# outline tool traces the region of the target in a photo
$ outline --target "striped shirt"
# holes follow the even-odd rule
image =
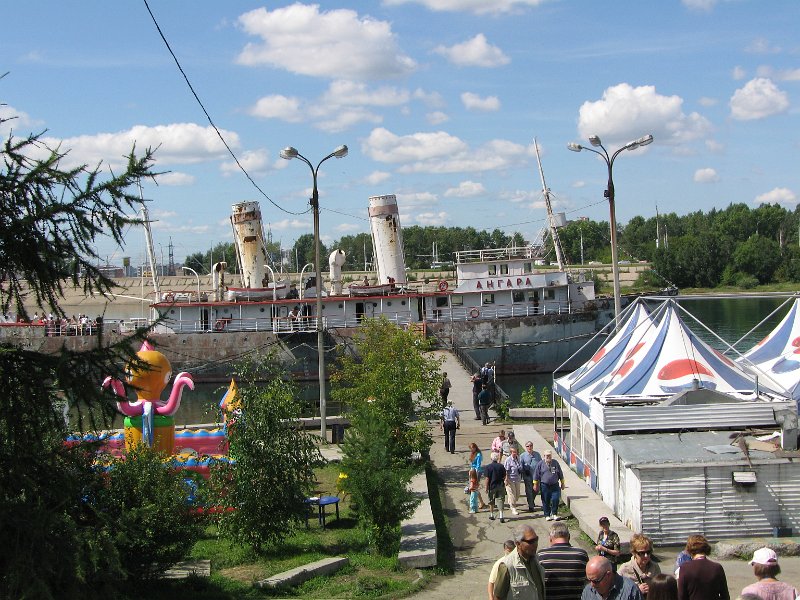
[[[589,558],[586,551],[572,546],[568,543],[556,543],[547,548],[537,552],[537,558],[545,573],[545,588],[547,600],[579,600],[585,584],[586,573],[585,568]]]

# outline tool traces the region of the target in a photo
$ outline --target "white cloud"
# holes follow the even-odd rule
[[[479,196],[485,193],[485,187],[480,182],[466,181],[462,181],[458,186],[447,189],[444,194],[445,197],[460,197],[462,198]]]
[[[709,12],[713,9],[716,4],[718,0],[681,0],[683,5],[689,9],[697,11]]]
[[[342,223],[335,227],[335,231],[342,233],[348,233],[354,231],[359,231],[363,230],[363,225],[358,225],[351,223]]]
[[[274,118],[293,123],[302,122],[304,117],[300,107],[301,101],[295,97],[289,97],[281,95],[271,95],[260,98],[248,112],[253,116],[261,118]]]
[[[780,47],[776,46],[770,44],[769,40],[762,38],[755,38],[745,49],[745,51],[754,54],[773,54],[780,53],[781,51]]]
[[[253,151],[246,151],[237,157],[244,170],[253,175],[262,175],[271,170],[268,150],[260,149]],[[233,161],[228,161],[221,165],[221,170],[224,175],[228,176],[232,174],[237,174],[241,172],[238,165]]]
[[[446,104],[443,98],[439,92],[429,92],[419,88],[413,92],[414,99],[422,102],[432,108],[442,108]]]
[[[450,12],[471,12],[476,14],[499,13],[507,13],[512,12],[525,7],[541,5],[546,0],[424,0],[382,0],[385,5],[399,5],[411,3],[417,3],[431,10],[439,12],[449,11]]]
[[[800,81],[800,69],[792,69],[778,70],[768,66],[760,66],[757,70],[757,74],[759,77],[763,77],[779,81]]]
[[[251,66],[267,66],[286,70],[293,73],[326,78],[334,77],[359,80],[403,76],[417,69],[415,62],[398,49],[396,37],[392,32],[390,23],[366,16],[361,18],[354,10],[340,9],[320,12],[318,5],[295,4],[271,11],[261,8],[242,14],[237,20],[246,33],[262,38],[259,42],[248,43],[236,59],[239,64]]]
[[[382,123],[383,117],[363,107],[353,107],[349,109],[341,109],[337,112],[329,111],[323,108],[318,113],[313,116],[318,119],[314,125],[320,129],[329,133],[334,133],[343,131],[354,125],[364,122],[375,124]]]
[[[410,218],[410,222],[415,222],[421,226],[444,226],[448,221],[448,216],[446,212],[443,211],[439,212],[425,212],[416,214],[415,216]]]
[[[327,90],[322,96],[320,102],[337,107],[354,105],[365,106],[377,106],[382,107],[404,105],[410,100],[409,91],[390,86],[385,86],[372,89],[368,88],[366,84],[347,80],[336,80],[331,82]]]
[[[779,187],[760,195],[753,200],[754,204],[759,205],[763,203],[771,204],[775,203],[793,205],[797,203],[797,196],[793,191],[787,188]]]
[[[789,107],[789,102],[787,94],[779,89],[771,80],[763,78],[757,78],[751,80],[742,88],[735,91],[730,101],[731,117],[738,120],[753,120],[760,119],[785,112]]]
[[[32,128],[39,128],[43,127],[43,123],[33,119],[25,112],[8,105],[0,104],[0,132],[0,136],[6,138],[12,130],[17,137],[25,137],[30,133]]]
[[[579,111],[578,128],[580,136],[585,139],[592,135],[598,135],[607,147],[621,145],[648,133],[653,135],[657,143],[678,145],[702,137],[711,131],[711,124],[706,118],[695,112],[686,115],[682,110],[683,99],[678,96],[664,96],[657,93],[654,86],[633,87],[625,82],[605,89],[601,100],[584,102]]]
[[[489,44],[484,34],[478,34],[474,37],[464,42],[448,47],[440,45],[435,48],[434,52],[443,56],[452,63],[459,66],[496,67],[508,64],[510,60],[498,47]]]
[[[391,176],[391,174],[387,172],[383,171],[374,171],[363,179],[363,182],[369,185],[376,185],[388,180]]]
[[[70,150],[61,165],[67,167],[85,163],[93,166],[102,161],[113,167],[118,167],[126,162],[124,157],[129,154],[134,144],[139,155],[148,147],[156,151],[155,157],[159,165],[172,164],[188,164],[218,159],[228,155],[225,147],[214,129],[210,126],[204,127],[191,123],[179,123],[168,125],[150,126],[137,125],[125,131],[78,136],[61,140],[53,138],[42,138],[42,141],[52,148],[61,145],[61,151]],[[219,130],[231,148],[235,149],[239,147],[239,135],[231,131]]]
[[[725,148],[725,146],[717,141],[712,139],[705,140],[705,145],[708,151],[717,154],[723,152]]]
[[[719,181],[719,177],[715,169],[711,168],[702,168],[695,171],[693,179],[695,183],[711,183]]]
[[[186,173],[175,171],[170,171],[157,176],[156,180],[160,185],[173,186],[185,186],[194,184],[196,179],[194,176]]]
[[[738,81],[743,80],[747,75],[746,71],[743,67],[737,66],[733,68],[731,75],[734,81]]]
[[[449,117],[446,113],[439,111],[434,111],[426,115],[426,119],[430,125],[438,125],[445,122],[449,121]]]
[[[399,173],[437,173],[478,172],[501,169],[522,164],[533,154],[533,149],[505,140],[491,140],[481,147],[473,149],[462,140],[443,131],[431,133],[417,133],[404,136],[399,136],[384,128],[375,128],[362,143],[362,152],[374,160],[386,163],[400,164]]]
[[[718,104],[718,100],[715,98],[705,97],[701,97],[698,101],[700,105],[706,107],[710,107],[714,106]]]
[[[463,104],[467,110],[492,111],[496,111],[500,109],[500,100],[495,96],[490,96],[482,98],[476,94],[469,92],[465,92],[461,94],[461,99]]]
[[[310,221],[295,219],[291,219],[287,218],[279,221],[270,221],[269,225],[272,230],[283,231],[296,229],[307,230],[311,227]]]
[[[401,192],[396,194],[396,198],[400,206],[404,208],[435,205],[438,201],[438,197],[434,194],[430,192],[415,192],[411,193],[407,192]]]

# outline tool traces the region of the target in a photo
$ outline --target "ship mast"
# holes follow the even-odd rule
[[[150,226],[149,212],[145,204],[141,183],[139,180],[138,184],[142,205],[141,209],[146,241],[146,249],[155,295],[155,300],[160,302],[159,285],[156,269],[155,257],[152,233]]]
[[[549,227],[559,269],[564,270],[564,263],[563,252],[558,234],[550,198],[550,190],[546,185],[538,145],[534,137],[534,144],[539,171],[542,183],[542,191],[546,206]]]

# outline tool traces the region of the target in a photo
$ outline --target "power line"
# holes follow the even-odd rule
[[[145,6],[157,30],[167,49],[171,55],[192,94],[205,115],[208,121],[239,168],[258,192],[274,206],[278,209],[288,214],[295,215],[300,215],[308,213],[311,209],[311,207],[304,211],[300,212],[296,212],[285,209],[272,200],[260,187],[254,180],[240,162],[237,156],[229,145],[209,114],[190,81],[160,27],[149,5],[147,0],[143,0]]]

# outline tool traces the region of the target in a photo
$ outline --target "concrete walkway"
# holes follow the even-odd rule
[[[414,597],[428,600],[487,599],[486,583],[491,566],[502,553],[502,543],[511,537],[515,527],[522,523],[533,525],[540,539],[540,548],[547,548],[549,523],[544,520],[540,508],[533,513],[521,512],[515,517],[506,510],[506,522],[490,521],[486,510],[473,515],[468,513],[467,498],[463,490],[467,482],[470,442],[475,442],[483,452],[485,463],[489,461],[489,446],[500,429],[513,429],[520,444],[530,439],[539,453],[551,447],[532,424],[509,424],[493,423],[484,427],[474,416],[470,377],[453,356],[446,352],[440,352],[445,361],[442,369],[447,372],[453,386],[449,395],[461,415],[461,428],[457,431],[455,455],[444,451],[443,437],[437,426],[434,430],[434,443],[430,455],[443,482],[442,492],[444,507],[455,552],[455,573],[450,576],[435,576],[430,584]],[[597,533],[599,516],[608,516],[612,521],[612,527],[625,542],[633,534],[619,522],[595,493],[572,471],[562,462],[567,484],[562,496],[580,525],[593,540]],[[727,559],[718,561],[725,567],[731,597],[736,598],[744,586],[756,581],[746,561]],[[782,573],[778,578],[800,588],[800,556],[781,556]],[[656,548],[656,557],[660,559],[662,571],[670,572],[680,548]],[[577,526],[572,530],[572,543],[586,548],[590,555],[594,555],[593,548]],[[759,540],[759,545],[778,542],[778,540]],[[537,508],[541,500],[537,497]]]

